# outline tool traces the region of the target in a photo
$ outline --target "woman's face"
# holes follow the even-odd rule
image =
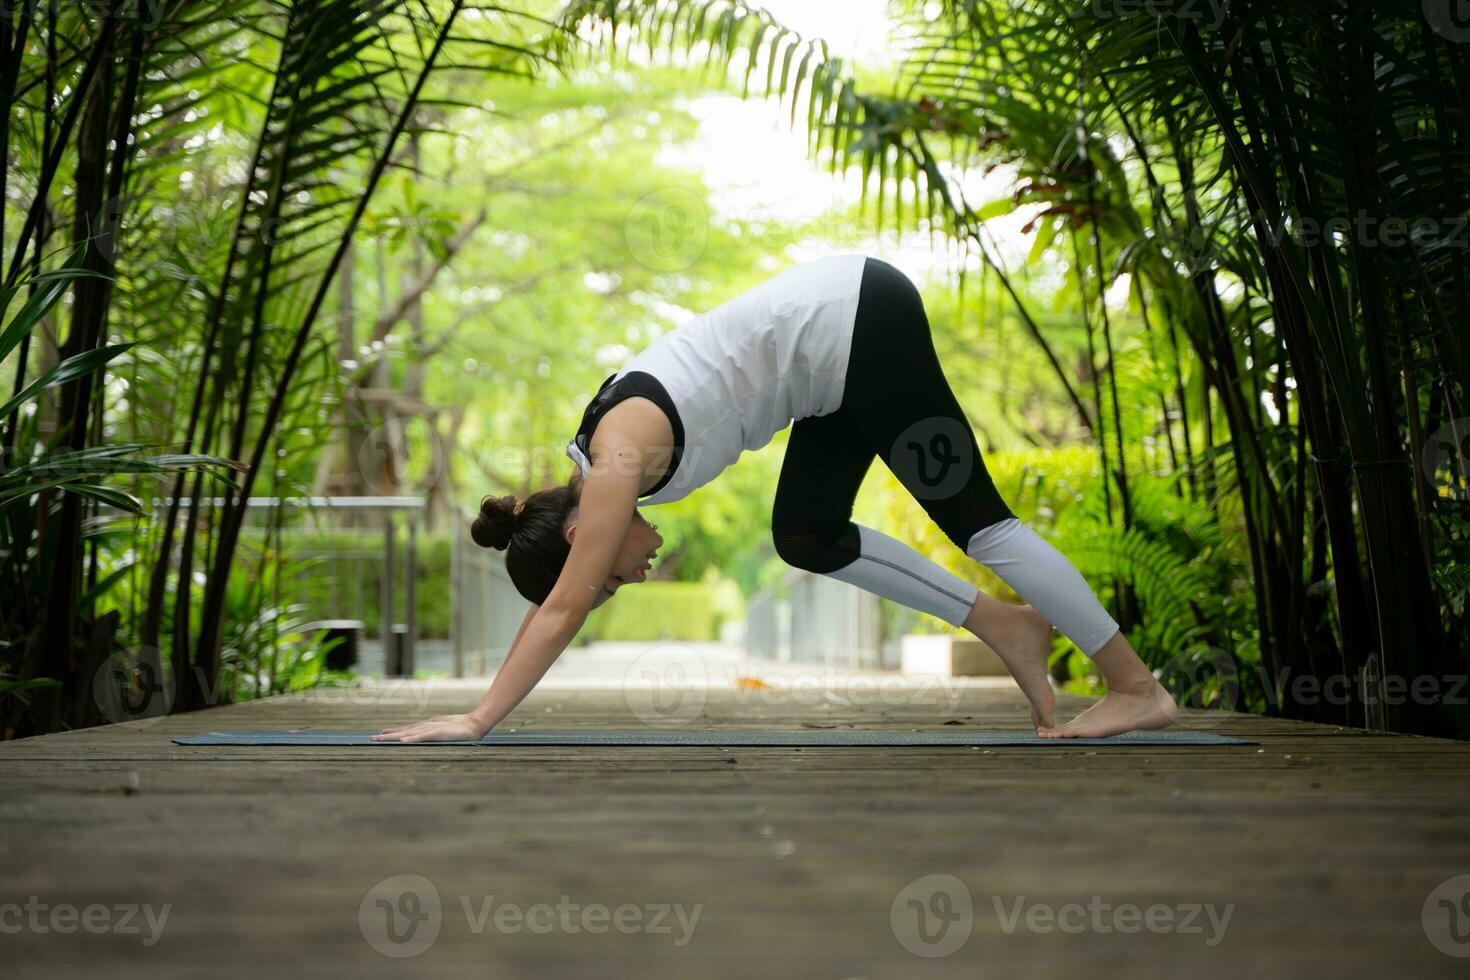
[[[594,609],[624,585],[637,583],[646,580],[649,565],[663,543],[663,538],[658,533],[655,525],[649,523],[639,510],[635,508],[634,515],[614,564],[604,585],[604,593],[594,602]],[[577,526],[574,520],[568,531],[569,541]]]

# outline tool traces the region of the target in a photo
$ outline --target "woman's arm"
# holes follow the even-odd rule
[[[626,454],[623,466],[596,467],[583,485],[570,552],[556,583],[546,601],[527,626],[516,656],[508,655],[479,706],[468,717],[488,732],[520,703],[574,638],[597,597],[601,594],[630,525],[640,483],[640,468],[627,462],[642,457],[630,446],[614,450],[613,459]]]
[[[640,480],[638,467],[627,465],[637,452],[630,446],[615,452],[629,456],[619,465],[596,467],[584,484],[570,552],[558,580],[543,606],[533,608],[484,697],[475,709],[464,715],[439,716],[416,724],[383,730],[373,741],[477,740],[496,725],[524,699],[574,637],[603,589],[630,525]]]
[[[563,610],[552,609],[549,603],[529,623],[514,657],[509,655],[497,672],[491,686],[478,705],[467,717],[479,730],[478,738],[495,726],[523,700],[574,638],[585,618]]]
[[[511,644],[501,668],[515,656],[527,628],[541,607],[533,603],[529,608]]]
[[[475,709],[467,713],[435,716],[426,720],[385,729],[371,737],[373,741],[413,742],[451,740],[477,740],[502,720],[531,690],[579,630],[583,619],[542,607],[533,607],[491,685]]]
[[[530,605],[507,654],[507,658],[515,649],[525,632],[527,627],[540,607],[538,604],[532,603]]]

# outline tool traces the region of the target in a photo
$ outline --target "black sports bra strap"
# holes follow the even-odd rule
[[[661,382],[647,372],[634,370],[627,373],[615,383],[616,372],[605,379],[585,410],[574,441],[583,454],[590,459],[590,441],[599,421],[612,407],[629,397],[638,396],[646,397],[658,404],[670,420],[674,437],[673,453],[665,474],[654,487],[639,497],[646,497],[657,493],[670,481],[676,471],[684,451],[684,430],[676,407]]]

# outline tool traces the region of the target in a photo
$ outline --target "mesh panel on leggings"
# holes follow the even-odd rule
[[[786,562],[794,567],[818,573],[824,573],[840,569],[860,557],[860,536],[857,526],[849,521],[843,529],[834,532],[818,533],[779,531],[772,532],[777,554]]]

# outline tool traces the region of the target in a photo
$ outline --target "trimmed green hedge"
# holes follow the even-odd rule
[[[383,536],[381,530],[287,533],[284,542],[285,555],[293,564],[284,581],[291,584],[289,601],[305,604],[304,615],[314,619],[355,619],[363,622],[365,634],[375,636],[379,629],[379,600],[382,569]],[[451,540],[449,534],[419,534],[416,539],[416,610],[419,635],[428,638],[447,638],[450,634],[452,588],[450,578]],[[406,610],[406,534],[400,531],[395,564],[395,611],[400,622]],[[242,532],[242,545],[255,552],[265,544],[265,531],[251,528]],[[306,557],[314,552],[367,552],[365,557]]]
[[[647,582],[620,589],[615,597],[589,615],[581,633],[588,641],[645,641],[668,640],[707,641],[718,639],[719,617],[712,589],[702,582]]]
[[[646,582],[619,590],[617,597],[591,613],[576,642],[598,641],[717,641],[722,622],[744,616],[744,602],[735,583],[711,573],[702,582]],[[378,634],[382,533],[371,530],[287,534],[285,550],[294,567],[288,573],[289,602],[305,604],[304,616],[313,619],[361,619],[366,636]],[[420,534],[417,538],[417,614],[421,637],[448,638],[452,621],[451,542],[449,534]],[[397,615],[403,617],[406,578],[404,564],[406,535],[400,533],[395,571]],[[242,533],[242,545],[254,555],[265,543],[264,531],[249,528]],[[364,552],[364,557],[305,557],[311,553],[333,552]]]

